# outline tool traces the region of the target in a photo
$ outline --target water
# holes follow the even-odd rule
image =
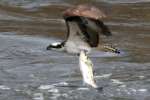
[[[101,0],[92,0],[89,2],[103,9],[109,17],[104,21],[110,28],[112,30],[113,36],[108,38],[103,37],[103,41],[107,43],[111,43],[117,47],[122,51],[121,55],[116,55],[109,53],[104,53],[99,50],[97,51],[93,51],[90,57],[94,64],[95,73],[95,77],[98,85],[104,87],[102,92],[87,87],[83,85],[81,75],[79,69],[77,56],[55,51],[47,51],[46,46],[55,41],[62,41],[65,37],[66,28],[61,16],[63,11],[68,7],[74,4],[86,3],[90,0],[57,0],[53,1],[49,0],[1,0],[0,3],[0,100],[88,100],[150,100],[150,56],[149,52],[150,48],[150,18],[150,4],[149,0]]]

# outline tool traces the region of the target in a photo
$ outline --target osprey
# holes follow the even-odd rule
[[[78,5],[73,7],[72,7],[66,10],[63,14],[64,19],[66,24],[67,30],[67,35],[66,40],[60,43],[54,43],[50,44],[47,48],[47,50],[58,49],[62,49],[62,48],[69,53],[78,54],[80,55],[83,54],[84,51],[85,55],[91,51],[91,49],[97,47],[99,43],[99,35],[100,33],[106,36],[110,36],[112,35],[109,29],[102,21],[102,19],[106,17],[106,16],[102,11],[97,8],[93,6],[87,5]],[[111,47],[105,46],[103,47],[107,49],[108,49],[114,52],[119,53],[119,51],[118,50]],[[82,73],[83,77],[84,76],[83,74],[85,73]],[[91,62],[89,60],[89,59],[87,61]],[[89,83],[91,82],[87,82],[85,83]],[[83,67],[84,68],[86,65]],[[82,57],[81,55],[80,57]],[[81,66],[79,67],[81,68]],[[84,71],[80,71],[82,72]]]

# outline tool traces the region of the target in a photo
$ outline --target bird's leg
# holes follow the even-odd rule
[[[80,53],[79,60],[80,69],[83,79],[84,83],[85,83],[95,88],[97,88],[96,81],[95,83],[94,77],[93,68],[93,64],[91,60],[90,60],[86,54],[86,53],[83,49]]]
[[[58,49],[60,49],[64,47],[65,42],[55,42],[57,43],[53,43],[48,46],[47,45],[47,50]]]

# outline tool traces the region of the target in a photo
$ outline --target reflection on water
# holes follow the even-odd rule
[[[135,100],[150,100],[150,79],[149,81],[150,73],[150,56],[149,52],[150,48],[150,11],[150,4],[149,0],[90,0],[78,0],[74,1],[68,0],[28,0],[1,0],[0,3],[0,99],[7,100],[55,100],[59,99],[66,100],[79,99],[85,100],[89,99],[96,100]],[[78,57],[61,52],[51,51],[46,51],[46,46],[50,43],[56,41],[60,41],[65,38],[66,28],[62,16],[62,11],[74,4],[85,3],[89,2],[103,9],[107,13],[108,17],[104,22],[112,29],[113,36],[109,38],[103,37],[103,41],[112,44],[121,49],[124,55],[117,56],[107,53],[103,53],[99,51],[94,51],[90,56],[94,63],[96,77],[95,77],[99,86],[104,86],[104,90],[102,94],[94,90],[86,87],[82,84],[82,80],[78,66]]]

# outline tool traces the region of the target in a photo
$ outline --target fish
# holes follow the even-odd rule
[[[89,56],[87,56],[85,51],[81,51],[79,57],[79,63],[80,69],[83,79],[84,83],[85,83],[90,86],[94,88],[98,88],[98,87],[94,78],[93,64],[92,61],[87,57]]]

